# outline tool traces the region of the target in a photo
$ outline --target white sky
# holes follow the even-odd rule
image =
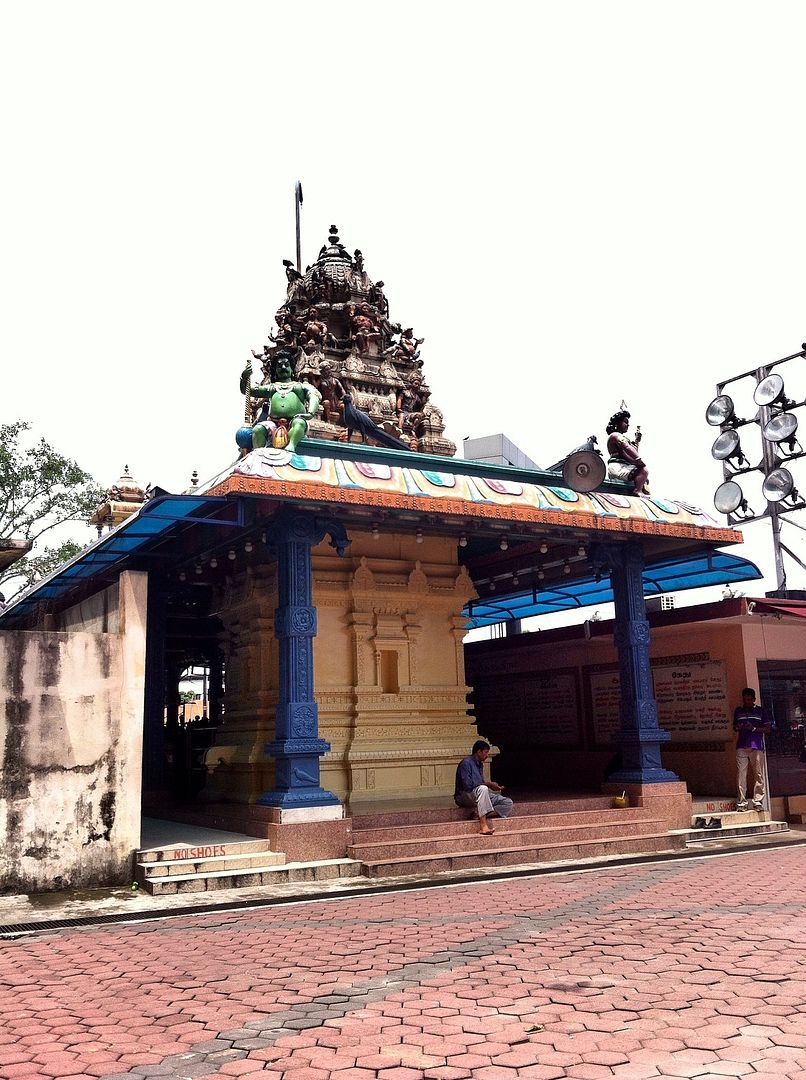
[[[503,430],[537,462],[549,465],[595,430],[603,446],[605,421],[624,397],[642,428],[654,492],[709,506],[721,475],[702,414],[717,381],[798,350],[805,337],[806,230],[803,48],[806,10],[801,3],[690,2],[374,3],[38,2],[5,5],[0,32],[1,135],[5,161],[0,178],[3,375],[1,421],[23,418],[107,485],[128,462],[137,480],[181,490],[194,468],[206,479],[235,458],[233,435],[243,415],[237,379],[252,347],[261,348],[286,289],[281,259],[294,257],[293,184],[303,182],[303,263],[311,262],[334,222],[348,250],[361,247],[370,276],[384,279],[393,317],[425,337],[425,373],[454,440]],[[746,553],[772,569],[769,525],[749,527]],[[806,588],[806,573],[789,563],[789,586]],[[805,551],[798,530],[788,529],[797,551]]]

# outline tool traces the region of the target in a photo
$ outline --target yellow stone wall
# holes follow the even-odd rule
[[[322,759],[322,787],[335,793],[351,811],[392,805],[451,804],[455,769],[478,735],[468,710],[463,651],[465,624],[461,611],[474,592],[470,579],[457,563],[455,539],[426,537],[418,544],[414,535],[381,532],[378,538],[350,531],[352,543],[341,559],[326,541],[313,550],[313,601],[318,611],[318,634],[314,641],[314,673],[321,736],[331,744],[331,752]],[[220,612],[227,631],[226,723],[218,742],[230,744],[229,763],[212,775],[207,797],[251,801],[273,786],[273,767],[262,748],[273,737],[278,678],[278,648],[272,632],[277,598],[275,566],[267,562],[238,573],[222,599]]]
[[[314,645],[316,686],[320,712],[320,731],[333,748],[322,764],[322,786],[334,792],[353,809],[406,801],[451,802],[456,764],[469,751],[477,733],[468,709],[462,644],[465,632],[461,610],[474,593],[469,577],[458,567],[455,540],[427,537],[419,544],[413,535],[382,533],[377,540],[368,534],[353,534],[348,554],[340,560],[325,544],[314,553],[314,601],[319,613],[319,633]]]

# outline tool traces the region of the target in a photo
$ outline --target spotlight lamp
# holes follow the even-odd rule
[[[745,514],[748,509],[747,501],[740,486],[734,481],[724,481],[717,489],[714,496],[714,505],[718,512],[728,515],[740,509]]]
[[[711,452],[713,458],[722,461],[735,458],[740,467],[746,460],[741,448],[739,436],[736,430],[731,428],[720,433],[712,445]]]
[[[788,498],[797,499],[798,495],[792,475],[788,469],[779,467],[772,470],[765,479],[762,486],[762,493],[768,502],[778,503]]]
[[[798,426],[798,418],[794,413],[786,412],[781,412],[772,417],[763,427],[762,434],[765,440],[778,444],[787,443],[791,453],[796,445],[796,434]]]
[[[791,407],[794,403],[784,396],[784,380],[779,374],[771,374],[762,379],[756,386],[753,396],[754,402],[761,407],[778,405],[782,408]]]
[[[706,410],[706,420],[709,425],[718,427],[727,425],[732,426],[736,426],[739,422],[735,412],[733,400],[729,395],[721,394],[716,397],[711,401]]]

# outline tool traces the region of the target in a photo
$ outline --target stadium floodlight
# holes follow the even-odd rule
[[[777,503],[790,497],[797,497],[797,492],[792,475],[788,469],[779,467],[771,471],[766,477],[762,486],[762,493],[768,502]]]
[[[777,404],[784,396],[784,385],[783,378],[777,374],[771,374],[762,379],[757,385],[754,392],[753,397],[754,402],[760,406],[771,406]]]
[[[798,419],[794,413],[784,412],[775,415],[766,423],[762,429],[763,438],[774,443],[789,442],[794,446],[795,436],[798,426]]]
[[[736,457],[740,466],[746,460],[741,449],[739,435],[735,429],[730,429],[721,433],[714,442],[711,451],[713,459],[725,461]]]
[[[714,496],[714,504],[719,513],[730,514],[741,508],[743,512],[747,510],[747,502],[740,486],[734,481],[724,481],[717,489]]]
[[[735,412],[733,400],[730,396],[724,394],[720,394],[711,401],[706,410],[706,420],[709,425],[714,426],[721,426],[737,422]]]

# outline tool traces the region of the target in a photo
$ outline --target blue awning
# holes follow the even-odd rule
[[[469,602],[464,612],[469,620],[469,628],[473,629],[507,621],[608,603],[614,600],[609,578],[604,575],[600,581],[591,576],[571,581],[564,585],[526,591],[499,597],[487,597]],[[643,570],[644,594],[650,596],[696,588],[756,580],[763,576],[757,566],[748,560],[719,551],[704,553],[655,562]]]
[[[79,585],[93,578],[114,577],[131,557],[148,557],[159,543],[179,527],[197,524],[239,526],[240,518],[233,520],[232,515],[240,513],[238,505],[222,496],[200,496],[166,495],[153,498],[144,504],[140,510],[90,545],[47,577],[13,598],[0,616],[0,626],[28,616],[37,608],[57,601]],[[223,508],[230,517],[221,518],[216,516]]]

